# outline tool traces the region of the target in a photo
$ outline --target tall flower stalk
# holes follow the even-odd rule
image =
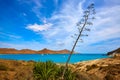
[[[69,56],[66,62],[65,67],[63,71],[62,80],[64,80],[64,75],[67,69],[68,69],[68,65],[72,55],[74,52],[74,50],[78,42],[82,35],[83,36],[89,36],[87,35],[83,35],[82,32],[85,31],[90,31],[90,29],[85,27],[88,25],[93,25],[93,23],[89,21],[95,19],[94,16],[95,12],[94,5],[93,3],[91,4],[90,4],[84,12],[84,14],[81,20],[81,22],[80,20],[77,24],[79,32],[79,33],[74,36],[78,36],[77,37],[71,51]]]

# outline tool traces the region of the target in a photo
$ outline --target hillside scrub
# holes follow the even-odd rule
[[[33,70],[34,78],[36,80],[61,80],[62,73],[64,68],[63,66],[59,66],[54,63],[51,61],[47,61],[45,62],[37,62],[34,66]],[[69,69],[68,68],[64,76],[64,80],[75,80],[78,78],[76,78],[74,73],[71,73],[73,72]]]

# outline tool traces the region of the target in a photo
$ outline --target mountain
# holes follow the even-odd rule
[[[66,49],[62,50],[57,50],[59,51],[52,50],[45,48],[41,50],[38,51],[27,49],[18,50],[13,48],[0,48],[0,54],[48,54],[46,53],[51,54],[57,54],[70,53],[70,51]]]
[[[44,49],[38,51],[38,53],[42,54],[43,53],[55,53],[55,51],[47,49],[48,48],[44,48]]]
[[[12,53],[14,54],[19,51],[13,48],[0,48],[0,52],[1,54],[6,53],[4,54]]]
[[[37,52],[40,53],[45,53],[56,54],[61,53],[62,54],[66,53],[70,53],[70,51],[65,49],[63,50],[56,51],[54,50],[50,50],[46,48],[43,49]]]
[[[32,53],[37,53],[37,51],[28,49],[23,49],[18,51],[20,52],[18,53],[29,53],[27,54],[31,53],[34,54]]]
[[[59,50],[60,53],[70,53],[70,51],[66,49],[62,50]]]
[[[111,55],[115,53],[120,54],[120,48],[117,49],[107,53],[107,55]]]
[[[0,48],[0,53],[3,54],[20,54],[21,53],[25,54],[30,53],[36,53],[36,51],[28,49],[16,50],[18,49],[10,48]]]

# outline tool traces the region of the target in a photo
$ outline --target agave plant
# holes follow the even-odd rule
[[[64,76],[64,80],[76,80],[76,77],[74,73],[71,73],[73,72],[69,69],[67,69]],[[64,66],[61,66],[61,67],[57,69],[55,77],[55,80],[61,80],[61,78],[64,68]]]
[[[35,80],[61,80],[61,78],[64,68],[64,66],[59,66],[52,62],[52,61],[49,61],[45,62],[37,62],[34,66],[33,71]],[[64,80],[76,80],[75,74],[73,73],[72,72],[70,69],[67,69],[64,76]]]
[[[34,76],[36,80],[54,80],[54,76],[56,72],[56,68],[57,68],[56,64],[50,61],[46,61],[48,62],[40,62],[36,63],[33,70]]]

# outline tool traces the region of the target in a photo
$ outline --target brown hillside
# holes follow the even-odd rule
[[[21,53],[29,53],[27,54],[32,53],[37,53],[37,51],[28,49],[23,49],[18,51]]]
[[[45,48],[37,52],[40,53],[49,53],[53,54],[62,53],[69,53],[70,51],[65,49],[63,50],[56,51],[47,49],[48,48]]]
[[[0,48],[0,54],[46,54],[44,53],[52,54],[57,54],[70,53],[70,51],[65,49],[64,50],[60,50],[58,51],[52,50],[45,48],[41,50],[38,51],[27,49],[18,50],[13,48]]]
[[[0,48],[0,53],[3,54],[14,53],[12,54],[18,53],[18,50],[11,48]]]

